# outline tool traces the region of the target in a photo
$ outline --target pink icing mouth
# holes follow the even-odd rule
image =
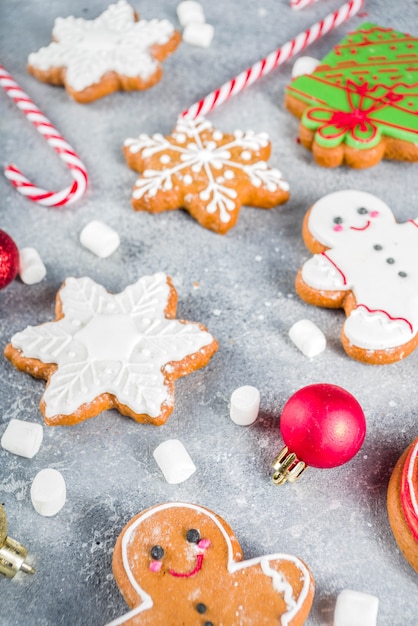
[[[198,573],[202,567],[204,556],[203,554],[198,554],[196,558],[197,559],[197,563],[194,569],[188,572],[184,573],[177,572],[174,570],[170,569],[169,572],[172,576],[176,577],[187,578],[192,576]]]
[[[169,571],[170,574],[175,577],[186,578],[193,576],[199,572],[202,567],[203,563],[204,555],[203,553],[199,553],[196,557],[197,562],[195,567],[191,571],[183,573],[181,572],[177,572],[171,568]],[[211,544],[210,539],[201,539],[197,545],[200,549],[204,550],[208,548]]]
[[[358,227],[350,226],[350,229],[358,231],[363,231],[367,229],[370,225],[371,223],[369,219],[364,227]]]

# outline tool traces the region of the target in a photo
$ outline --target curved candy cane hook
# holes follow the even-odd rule
[[[4,67],[0,64],[0,84],[7,94],[24,113],[28,119],[44,137],[48,143],[65,163],[69,169],[74,180],[70,186],[60,191],[53,192],[37,187],[14,165],[9,165],[4,168],[5,175],[22,195],[43,206],[56,207],[72,203],[79,199],[87,188],[88,178],[86,168],[74,150],[22,89],[18,85]]]

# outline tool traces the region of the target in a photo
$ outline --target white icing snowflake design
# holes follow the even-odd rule
[[[30,326],[12,337],[11,345],[19,349],[24,357],[37,359],[43,362],[56,364],[57,368],[50,378],[43,399],[45,403],[45,419],[51,423],[67,423],[61,417],[76,413],[81,406],[87,405],[103,394],[112,394],[118,401],[118,408],[123,414],[123,404],[134,414],[158,418],[164,404],[173,405],[171,385],[166,383],[183,374],[181,370],[173,377],[174,366],[187,357],[196,358],[196,354],[210,344],[205,363],[216,349],[213,337],[198,324],[165,318],[171,288],[164,273],[159,273],[151,276],[145,276],[118,294],[110,294],[104,288],[89,278],[68,278],[59,293],[63,315],[61,319],[34,327]]]
[[[140,77],[145,80],[154,75],[159,66],[151,51],[152,47],[166,44],[175,32],[174,27],[166,20],[136,21],[134,9],[124,0],[120,0],[115,4],[110,5],[98,18],[91,20],[70,16],[66,18],[56,18],[52,34],[55,41],[35,53],[30,54],[28,60],[30,66],[42,71],[47,71],[53,68],[66,68],[65,83],[77,92],[98,83],[107,72],[113,72],[126,77]]]
[[[211,123],[203,118],[195,119],[179,118],[172,135],[165,137],[160,134],[150,136],[143,134],[136,139],[127,139],[124,145],[128,163],[135,169],[142,172],[142,177],[137,180],[133,193],[134,208],[155,211],[161,210],[152,205],[162,193],[171,194],[176,204],[165,208],[186,208],[205,226],[223,233],[234,225],[241,203],[270,208],[287,200],[289,186],[283,179],[280,171],[269,167],[265,160],[271,150],[267,134],[236,130],[233,135],[224,135],[221,131],[214,129]],[[213,220],[207,220],[207,215],[214,215],[219,222],[219,228],[213,226]],[[198,211],[203,208],[203,216],[199,218]]]

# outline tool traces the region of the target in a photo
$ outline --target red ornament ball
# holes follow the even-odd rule
[[[358,401],[348,392],[342,388],[335,385],[322,383],[309,385],[299,390],[288,400],[283,409],[280,420],[280,428],[283,439],[289,449],[297,455],[298,459],[305,462],[309,466],[320,468],[327,468],[336,467],[347,462],[358,452],[362,445],[366,434],[366,425],[364,413]]]
[[[17,275],[19,267],[19,251],[13,239],[4,231],[0,229],[0,289],[2,289],[8,285]]]

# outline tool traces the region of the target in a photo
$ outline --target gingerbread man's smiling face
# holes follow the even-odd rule
[[[180,625],[195,626],[218,626],[222,624],[256,624],[260,626],[274,623],[290,626],[302,625],[308,613],[313,595],[313,582],[307,566],[297,558],[285,555],[273,555],[244,561],[240,546],[231,529],[220,517],[205,508],[190,504],[168,503],[151,508],[131,520],[118,539],[114,552],[113,567],[116,580],[128,604],[133,607],[130,612],[111,624],[136,624],[154,626]]]
[[[315,203],[310,211],[308,224],[309,230],[315,239],[327,247],[332,247],[338,244],[342,239],[384,224],[393,224],[395,220],[392,211],[382,200],[369,193],[355,190],[346,190],[329,194]]]

